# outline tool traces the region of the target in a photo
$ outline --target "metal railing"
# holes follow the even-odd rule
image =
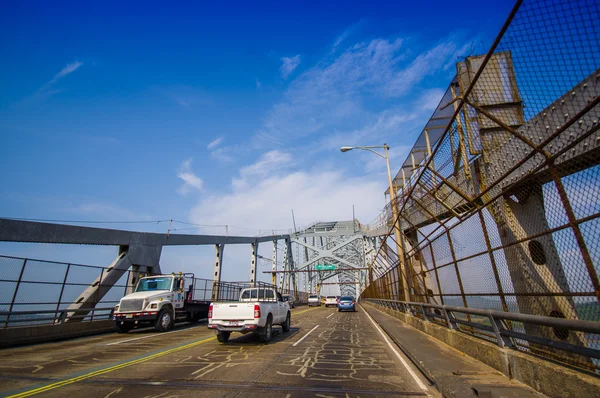
[[[11,325],[11,327],[41,325],[55,325],[67,323],[69,321],[87,321],[110,320],[114,311],[114,307],[106,307],[102,308],[97,308],[89,309],[88,313],[84,315],[78,315],[76,311],[58,310],[42,310],[20,311],[6,312],[8,311],[0,311],[0,322]],[[47,314],[52,314],[52,316],[44,316]]]
[[[600,336],[600,323],[589,321],[563,319],[559,318],[481,309],[392,300],[380,299],[366,299],[364,300],[397,311],[403,312],[430,322],[441,324],[451,329],[473,334],[480,334],[489,338],[495,339],[496,344],[501,348],[519,348],[523,341],[556,349],[591,358],[600,359],[600,349],[578,346],[560,341],[516,331],[511,329],[508,322],[515,322],[551,328],[558,335],[568,334],[572,331],[581,332]],[[462,319],[456,314],[471,315],[487,320],[489,324]]]
[[[105,285],[101,277],[111,270],[107,267],[24,258],[0,255],[0,328],[4,328],[38,324],[88,321],[100,319],[108,319],[113,308],[133,287],[129,282],[132,278],[131,271],[113,271],[122,273],[120,279],[112,286]],[[210,302],[213,289],[213,280],[194,278],[192,285],[193,300]],[[93,300],[80,309],[68,309],[81,298],[81,293],[96,281],[98,289],[108,289],[101,299]],[[44,316],[52,313],[54,316]]]

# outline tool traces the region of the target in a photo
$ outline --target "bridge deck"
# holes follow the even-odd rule
[[[233,335],[229,344],[219,344],[205,325],[181,326],[169,333],[159,334],[149,330],[137,331],[127,335],[111,334],[55,343],[0,350],[0,395],[39,393],[50,396],[123,397],[143,396],[164,397],[169,396],[220,397],[249,396],[274,397],[342,396],[347,397],[379,395],[388,396],[429,396],[438,394],[411,365],[405,366],[361,308],[355,313],[339,313],[334,309],[300,307],[293,310],[292,332],[276,335],[269,345],[260,344],[254,335]]]

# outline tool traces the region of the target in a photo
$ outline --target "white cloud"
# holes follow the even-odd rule
[[[281,76],[282,74],[283,79],[287,79],[290,74],[295,70],[300,63],[300,55],[296,55],[296,56],[290,58],[288,57],[283,57],[281,58],[282,64],[280,68]]]
[[[457,53],[456,37],[452,36],[412,57],[414,46],[408,49],[404,38],[376,39],[349,46],[340,53],[326,58],[301,74],[291,82],[281,101],[273,106],[267,115],[262,126],[255,134],[256,145],[262,144],[263,147],[288,145],[296,139],[318,134],[323,138],[332,134],[365,128],[377,118],[377,114],[391,107],[397,106],[402,102],[415,102],[412,98],[405,100],[428,77],[436,77],[445,82],[450,80],[443,68]],[[346,37],[342,37],[334,43],[338,45]],[[418,111],[411,109],[411,113]]]
[[[432,111],[436,109],[445,94],[445,90],[437,88],[430,89],[422,92],[420,97],[417,102],[416,105],[420,107],[421,110],[425,110]]]
[[[215,193],[202,199],[190,214],[192,222],[206,224],[218,223],[254,229],[256,235],[260,231],[270,230],[287,231],[292,228],[292,223],[290,209],[294,210],[299,227],[315,220],[352,220],[352,205],[355,205],[357,217],[366,223],[375,217],[378,212],[378,206],[383,206],[383,197],[382,193],[385,188],[385,179],[375,182],[370,177],[360,178],[351,178],[336,170],[322,171],[316,170],[311,172],[301,171],[281,172],[258,179],[252,183],[234,184],[231,193]]]
[[[263,154],[257,162],[249,166],[244,167],[240,170],[240,174],[245,177],[250,176],[265,176],[290,163],[292,159],[291,155],[288,153],[282,152],[278,150],[274,150]]]
[[[203,186],[203,180],[196,176],[191,170],[191,158],[190,158],[181,163],[177,176],[177,177],[184,181],[184,184],[179,188],[178,192],[183,195],[188,194],[192,189],[202,190]]]
[[[194,87],[186,85],[173,85],[166,87],[153,87],[152,89],[159,93],[162,96],[166,97],[183,108],[190,109],[202,104],[207,104],[211,101],[208,95],[203,91]]]
[[[331,52],[335,52],[340,45],[346,40],[354,33],[355,33],[364,22],[364,20],[361,20],[343,31],[336,39],[333,44]]]
[[[262,83],[257,79],[256,80],[256,88],[259,89],[262,87]]]
[[[232,155],[232,151],[230,147],[222,147],[215,150],[210,153],[211,158],[212,158],[225,163],[231,162],[235,161]]]
[[[83,63],[78,61],[75,62],[70,64],[68,64],[60,71],[54,77],[48,84],[52,84],[59,80],[59,79],[68,75],[74,72],[83,65]]]
[[[219,137],[215,139],[208,144],[207,149],[212,149],[216,147],[223,141],[223,137]]]
[[[58,81],[74,72],[82,66],[83,66],[83,62],[76,61],[63,67],[58,73],[56,73],[52,79],[46,83],[31,96],[20,102],[20,104],[25,104],[45,99],[59,93],[63,91],[62,89],[54,87]]]
[[[343,130],[330,135],[323,138],[316,147],[318,151],[322,151],[339,150],[340,146],[366,145],[365,141],[375,145],[382,145],[384,141],[403,132],[402,129],[407,123],[415,121],[419,112],[409,112],[399,109],[387,109],[375,115],[373,115],[365,118],[365,122],[361,127],[349,130]]]

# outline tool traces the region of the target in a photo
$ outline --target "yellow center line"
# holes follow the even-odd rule
[[[147,356],[105,368],[68,379],[60,381],[37,388],[20,393],[9,396],[6,398],[14,398],[27,397],[62,387],[93,377],[105,374],[117,370],[133,365],[141,363],[163,356],[190,348],[215,340],[217,336],[215,336],[182,346],[174,348]]]
[[[298,312],[291,313],[293,314],[291,315],[297,315],[311,311],[321,308],[319,307],[315,307],[310,309],[309,309]]]

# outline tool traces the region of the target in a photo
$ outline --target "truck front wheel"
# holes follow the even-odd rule
[[[118,333],[127,333],[132,329],[134,325],[133,324],[124,322],[122,323],[118,321],[115,325]]]
[[[157,318],[155,322],[155,330],[159,332],[164,332],[169,330],[173,328],[174,323],[173,322],[172,312],[166,309],[162,309],[159,313]]]
[[[231,332],[225,331],[218,331],[217,334],[217,340],[221,343],[227,343],[230,337]]]

